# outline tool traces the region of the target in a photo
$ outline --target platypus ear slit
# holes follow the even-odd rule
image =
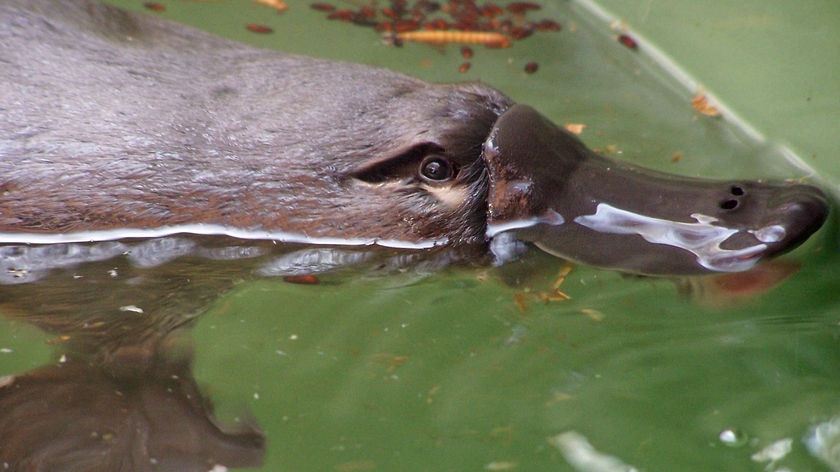
[[[417,176],[418,168],[425,157],[431,154],[437,154],[442,152],[442,148],[432,143],[421,143],[398,151],[388,157],[381,159],[367,162],[352,170],[348,174],[354,178],[372,184],[380,184],[388,182],[409,180]]]

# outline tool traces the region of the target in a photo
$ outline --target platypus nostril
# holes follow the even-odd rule
[[[720,201],[719,207],[724,210],[732,210],[736,209],[739,205],[739,201],[735,199],[728,199],[721,202]]]
[[[729,211],[734,210],[740,206],[740,201],[738,197],[743,197],[746,193],[745,189],[741,185],[735,184],[730,187],[730,195],[736,198],[730,198],[723,200],[719,203],[719,207],[723,210]]]

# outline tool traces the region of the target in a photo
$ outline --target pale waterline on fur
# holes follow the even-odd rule
[[[449,244],[448,238],[426,239],[413,242],[393,239],[371,238],[353,238],[313,237],[305,234],[266,230],[248,230],[208,224],[188,224],[145,229],[126,229],[91,231],[51,234],[45,234],[18,232],[14,233],[0,233],[0,244],[54,244],[100,242],[139,238],[143,239],[164,237],[179,234],[187,234],[207,236],[226,236],[246,240],[268,240],[286,243],[293,243],[340,246],[379,246],[398,249],[428,249]]]

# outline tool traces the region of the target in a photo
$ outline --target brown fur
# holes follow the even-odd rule
[[[285,231],[317,237],[394,239],[409,242],[442,237],[455,244],[484,244],[485,174],[474,166],[496,117],[512,103],[497,91],[480,84],[433,85],[386,70],[289,55],[230,42],[190,28],[90,1],[5,0],[0,5],[0,53],[0,182],[0,233],[61,233],[128,228],[153,228],[191,223],[206,223],[251,230]],[[458,178],[443,185],[467,186],[469,198],[455,208],[422,188],[416,167],[429,149],[439,150],[461,168]]]

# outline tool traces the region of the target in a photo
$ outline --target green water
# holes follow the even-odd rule
[[[503,268],[453,267],[432,272],[416,266],[389,271],[366,267],[323,276],[319,285],[298,285],[254,274],[255,264],[182,260],[154,269],[134,269],[121,259],[69,270],[36,284],[0,287],[2,298],[22,297],[32,313],[59,309],[79,314],[75,327],[96,325],[103,298],[125,307],[138,292],[153,306],[163,307],[185,331],[166,344],[176,354],[195,359],[191,369],[177,371],[183,377],[193,377],[222,425],[257,424],[267,438],[262,470],[314,471],[623,470],[574,467],[548,439],[571,430],[584,435],[596,450],[643,471],[832,470],[810,454],[802,441],[812,427],[840,414],[840,302],[836,220],[832,220],[810,242],[783,259],[802,268],[777,287],[738,300],[707,285],[687,290],[682,282],[628,277],[608,271],[576,266],[560,287],[571,299],[546,303],[538,294],[549,291],[563,262],[536,252]],[[731,122],[699,115],[690,106],[691,95],[644,53],[631,51],[614,41],[617,33],[573,4],[557,1],[536,15],[561,21],[563,32],[538,34],[501,51],[478,48],[469,73],[457,72],[463,60],[455,47],[442,52],[421,44],[389,49],[368,29],[329,22],[300,1],[281,16],[255,2],[169,2],[163,16],[180,19],[241,40],[298,53],[385,66],[433,81],[482,80],[537,108],[558,123],[585,123],[582,140],[619,158],[685,175],[801,178],[810,173],[790,163],[776,140],[757,141]],[[37,330],[49,321],[11,312],[0,323],[0,375],[21,374],[60,359],[75,341]],[[791,452],[772,464],[751,458],[767,445],[791,438]],[[153,339],[156,326],[136,316],[123,338]],[[246,22],[270,25],[275,33],[259,36],[243,29]],[[731,428],[745,439],[732,447],[721,441],[718,435]],[[70,273],[82,273],[92,282],[80,285],[66,282]],[[539,72],[527,75],[522,69],[528,61],[540,62]],[[113,266],[119,266],[121,278],[103,276]],[[107,365],[135,365],[121,357]],[[142,11],[139,0],[120,3]]]

